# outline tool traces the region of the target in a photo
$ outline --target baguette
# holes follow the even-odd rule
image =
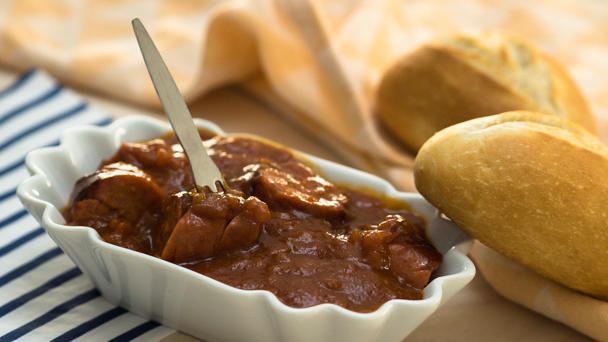
[[[386,72],[378,88],[375,106],[380,122],[407,147],[415,151],[435,132],[454,124],[478,117],[514,110],[531,110],[566,118],[581,125],[591,132],[595,133],[594,119],[581,93],[566,71],[548,56],[523,40],[497,32],[485,32],[480,34],[456,35],[425,44],[402,58]]]
[[[564,119],[544,114],[522,111],[516,111],[472,120],[449,127],[437,133],[422,146],[415,161],[414,174],[416,187],[425,198],[476,239],[514,261],[568,287],[602,299],[608,299],[608,148],[583,128]]]

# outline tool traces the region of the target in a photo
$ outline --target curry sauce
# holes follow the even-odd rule
[[[103,162],[97,172],[80,180],[74,200],[63,212],[68,224],[94,227],[104,241],[173,262],[237,288],[269,290],[286,304],[293,307],[307,307],[323,303],[333,303],[357,312],[371,312],[390,299],[420,299],[433,271],[439,267],[442,257],[426,239],[423,219],[406,209],[388,205],[379,197],[346,187],[334,185],[294,157],[290,151],[252,138],[203,136],[205,146],[226,180],[229,190],[219,193],[195,190],[187,159],[173,135],[140,143],[125,143],[111,159]]]

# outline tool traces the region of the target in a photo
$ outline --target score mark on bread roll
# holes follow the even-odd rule
[[[448,126],[478,117],[514,110],[531,110],[566,118],[581,125],[595,134],[594,120],[581,93],[566,71],[548,56],[525,41],[502,33],[489,31],[477,34],[459,34],[425,44],[399,60],[386,72],[378,88],[375,106],[379,119],[388,130],[409,148],[415,151],[434,133]]]
[[[425,198],[448,216],[463,229],[483,243],[511,259],[545,276],[573,289],[604,299],[608,299],[608,148],[583,128],[564,119],[544,114],[522,111],[516,111],[472,120],[449,127],[437,133],[422,146],[415,161],[414,172],[416,187]]]

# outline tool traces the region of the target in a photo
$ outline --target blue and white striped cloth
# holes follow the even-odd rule
[[[103,341],[158,340],[174,332],[156,322],[147,320],[111,304],[104,299],[89,280],[56,245],[32,217],[23,208],[15,194],[17,185],[28,176],[24,163],[26,153],[42,146],[57,145],[60,133],[68,127],[84,124],[108,125],[111,119],[88,105],[73,92],[59,85],[42,71],[29,71],[0,94],[0,341]]]

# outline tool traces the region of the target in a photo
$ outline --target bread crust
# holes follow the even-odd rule
[[[511,259],[535,271],[568,287],[602,299],[608,298],[608,149],[583,128],[566,120],[545,114],[522,111],[516,111],[472,120],[447,128],[437,133],[422,146],[415,161],[414,172],[416,187],[425,198],[442,211],[463,229],[483,243]]]
[[[569,119],[583,126],[595,134],[595,123],[588,106],[577,86],[564,69],[548,56],[521,39],[497,32],[484,32],[476,34],[452,36],[425,44],[396,62],[385,74],[378,87],[375,107],[377,115],[386,128],[409,148],[415,151],[435,132],[457,123],[478,117],[519,109],[538,111]]]

